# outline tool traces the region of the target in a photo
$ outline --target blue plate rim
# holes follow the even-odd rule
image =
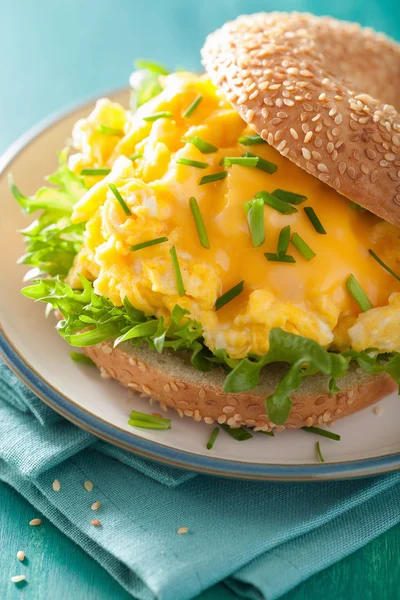
[[[316,481],[354,478],[371,476],[400,469],[400,453],[345,462],[303,465],[283,465],[252,463],[209,457],[180,450],[142,438],[132,433],[123,430],[93,415],[69,399],[56,389],[32,368],[7,337],[0,324],[0,355],[16,375],[44,402],[71,422],[105,441],[142,456],[176,467],[207,474],[242,479],[285,481]],[[0,159],[0,177],[23,150],[46,130],[56,123],[95,101],[100,96],[96,95],[88,100],[75,104],[48,117],[30,129],[8,148]],[[107,93],[108,97],[123,92],[123,88]]]

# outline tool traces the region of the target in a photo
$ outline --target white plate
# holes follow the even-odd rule
[[[126,424],[131,409],[148,410],[148,402],[133,395],[117,383],[101,379],[97,370],[72,362],[68,354],[70,349],[54,330],[54,318],[45,319],[43,304],[35,304],[20,293],[25,267],[15,264],[24,251],[23,239],[16,230],[25,227],[33,217],[24,217],[8,189],[7,175],[10,171],[24,193],[34,193],[43,183],[43,177],[53,171],[57,164],[56,152],[62,148],[75,121],[89,112],[88,104],[38,126],[15,144],[0,160],[0,190],[1,206],[0,245],[2,293],[0,299],[1,351],[8,364],[44,401],[76,424],[121,447],[170,464],[213,474],[259,479],[284,479],[293,480],[330,479],[363,476],[400,468],[400,421],[399,398],[394,394],[379,403],[383,413],[378,418],[370,408],[336,423],[333,429],[343,437],[339,443],[300,431],[286,431],[272,438],[257,433],[251,440],[239,443],[221,431],[213,450],[207,452],[206,445],[212,427],[186,418],[180,419],[174,411],[169,411],[172,424],[171,431],[134,430]],[[318,438],[326,463],[318,463],[315,446]],[[112,94],[114,100],[127,104],[127,91]]]

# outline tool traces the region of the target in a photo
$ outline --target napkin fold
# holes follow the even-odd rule
[[[313,574],[346,556],[400,521],[400,473],[354,481],[302,483],[244,482],[196,475],[144,459],[100,441],[56,415],[30,392],[4,365],[0,365],[0,479],[10,484],[60,529],[93,557],[134,597],[140,600],[188,600],[222,579],[241,597],[257,600],[277,598]],[[82,484],[88,479],[94,483],[93,491],[88,493]],[[56,493],[51,486],[55,478],[61,482],[61,489]],[[95,514],[90,507],[95,500],[100,500],[100,508]],[[101,521],[101,527],[93,527],[90,522],[94,515]],[[180,527],[188,527],[188,533],[181,535],[176,533]]]

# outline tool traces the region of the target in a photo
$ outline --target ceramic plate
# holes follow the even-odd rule
[[[114,382],[101,379],[96,369],[70,361],[68,345],[56,334],[54,318],[45,319],[43,304],[35,304],[20,293],[25,267],[15,264],[24,251],[22,237],[16,231],[28,225],[32,217],[23,216],[8,190],[7,176],[10,171],[24,193],[33,193],[42,185],[44,176],[52,172],[57,166],[56,152],[62,148],[75,120],[88,114],[90,103],[41,124],[18,141],[0,160],[0,194],[1,202],[0,249],[2,282],[0,298],[1,349],[4,359],[23,381],[45,402],[77,425],[120,447],[169,464],[207,473],[243,478],[289,480],[334,479],[371,475],[400,468],[400,421],[399,398],[394,394],[380,402],[381,413],[378,417],[370,408],[336,423],[332,429],[341,435],[341,442],[313,436],[303,431],[285,431],[273,438],[257,434],[249,441],[237,442],[222,431],[212,451],[207,451],[206,446],[212,427],[187,418],[181,419],[171,409],[172,429],[165,432],[132,429],[127,423],[130,410],[148,411],[148,401],[141,399]],[[316,440],[319,439],[326,463],[317,462]],[[127,104],[127,91],[111,94],[116,101]]]

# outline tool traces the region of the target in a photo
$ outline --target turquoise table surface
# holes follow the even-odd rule
[[[65,3],[48,0],[0,0],[0,153],[31,126],[53,112],[88,97],[104,94],[107,90],[125,85],[135,57],[144,57],[162,61],[169,67],[200,68],[199,51],[206,34],[238,14],[267,10],[300,10],[333,15],[339,18],[358,21],[400,39],[400,3],[393,0],[339,0],[335,3],[327,0],[281,0],[278,4],[269,0],[153,0],[147,2],[132,0],[69,0]],[[13,600],[22,597],[34,600],[46,600],[50,598],[80,600],[124,600],[130,598],[101,567],[45,520],[41,528],[30,528],[27,522],[36,515],[29,504],[4,484],[0,484],[0,597]],[[285,596],[285,600],[315,600],[323,596],[325,600],[341,599],[392,600],[400,598],[400,525],[343,561],[315,576]],[[198,600],[232,600],[234,595],[221,584],[204,593]],[[10,582],[10,576],[25,573],[28,583],[15,585]],[[19,548],[27,553],[25,564],[20,564],[14,556]]]

